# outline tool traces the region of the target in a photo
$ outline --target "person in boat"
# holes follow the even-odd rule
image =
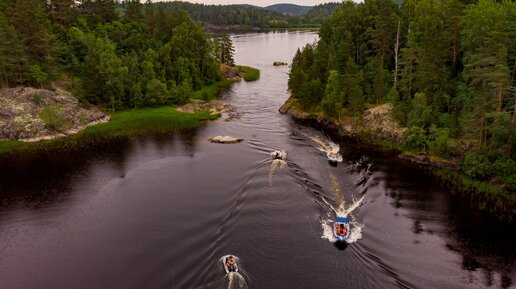
[[[347,234],[347,230],[346,226],[343,225],[345,224],[340,224],[341,230],[341,236],[346,236]]]
[[[234,257],[233,256],[229,256],[226,260],[226,264],[229,269],[232,270],[234,269],[235,261]]]
[[[282,160],[283,158],[283,153],[281,151],[275,150],[277,151],[274,151],[273,155],[273,159],[277,159]]]
[[[345,224],[338,224],[340,225],[336,227],[336,234],[339,236],[346,236],[347,232],[347,230],[345,226],[343,225]]]
[[[333,158],[337,158],[337,152],[333,151],[332,150],[329,154],[329,157]]]

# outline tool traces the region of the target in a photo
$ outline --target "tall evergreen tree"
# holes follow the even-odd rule
[[[226,64],[230,66],[234,66],[235,64],[234,57],[234,53],[235,49],[234,48],[233,43],[230,37],[226,32],[219,40],[218,43],[220,47],[220,62]]]

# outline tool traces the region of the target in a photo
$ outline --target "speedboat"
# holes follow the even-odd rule
[[[327,154],[327,156],[330,162],[336,163],[340,161],[341,161],[341,157],[340,159],[338,151],[328,151]]]
[[[334,235],[337,239],[337,240],[342,242],[347,240],[349,237],[351,233],[351,227],[350,229],[349,219],[344,217],[336,217],[333,230]]]
[[[222,258],[222,261],[226,274],[229,274],[229,272],[238,272],[238,266],[236,257],[232,255],[227,255]]]
[[[277,159],[282,160],[286,158],[286,152],[284,151],[276,150],[273,152],[271,152],[271,157],[275,160]]]

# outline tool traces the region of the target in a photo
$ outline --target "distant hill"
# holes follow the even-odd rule
[[[305,14],[313,7],[309,6],[302,6],[293,4],[289,4],[283,3],[285,4],[276,4],[264,7],[263,9],[276,12],[287,15],[291,15],[300,16]]]
[[[277,4],[266,7],[261,7],[247,4],[227,5],[211,5],[181,1],[170,1],[166,2],[153,2],[156,7],[166,12],[179,11],[187,12],[193,20],[202,22],[206,28],[214,30],[224,28],[236,30],[241,29],[276,28],[283,28],[294,27],[298,28],[309,27],[318,27],[322,24],[323,19],[331,15],[340,4],[334,3],[321,4],[316,6],[303,6],[291,4]],[[119,7],[122,15],[125,10],[125,4],[120,4]]]
[[[306,24],[307,23],[315,24],[320,23],[325,19],[323,18],[329,17],[334,13],[337,8],[342,6],[342,3],[324,3],[326,4],[321,4],[311,7],[311,8],[304,16]]]

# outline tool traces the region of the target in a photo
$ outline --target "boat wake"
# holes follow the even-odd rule
[[[323,152],[328,156],[333,152],[337,154],[336,158],[333,160],[337,162],[341,162],[343,161],[343,157],[342,156],[339,152],[340,152],[340,146],[329,139],[328,138],[324,138],[321,136],[317,136],[311,135],[307,133],[301,133],[304,135],[308,138],[314,142],[319,146],[317,149]]]
[[[364,199],[364,195],[357,200],[353,199],[352,205],[346,206],[340,186],[336,178],[333,174],[329,174],[332,181],[333,188],[336,194],[336,207],[324,200],[331,209],[331,211],[327,215],[325,220],[324,217],[321,221],[321,225],[323,230],[323,234],[321,238],[329,240],[331,242],[338,242],[333,233],[333,224],[335,221],[335,217],[340,217],[349,218],[351,227],[351,233],[349,237],[346,241],[348,243],[353,243],[357,241],[362,238],[362,231],[363,225],[356,221],[352,214],[352,212],[358,208],[362,203]]]
[[[247,289],[248,287],[246,282],[243,276],[237,272],[229,272],[228,274],[228,278],[229,282],[228,285],[228,289]]]
[[[283,168],[286,164],[286,162],[282,160],[278,159],[274,159],[271,164],[268,176],[269,185],[272,185],[272,180],[274,172],[279,168],[279,169]]]
[[[349,208],[345,209],[343,204],[336,210],[332,207],[336,216],[339,217],[346,217],[350,219],[351,233],[349,237],[346,241],[348,243],[352,243],[356,242],[362,238],[362,233],[363,225],[356,221],[351,214],[355,209],[359,207],[362,202],[364,197],[363,197],[358,200],[353,202],[353,203]],[[323,231],[321,238],[326,239],[333,243],[337,241],[333,233],[333,224],[335,221],[335,217],[332,216],[332,214],[328,214],[327,218],[321,220],[321,224]]]
[[[238,272],[228,272],[226,276],[227,276],[228,285],[228,289],[248,289],[248,287],[244,277]],[[219,263],[223,263],[223,262],[229,255],[225,255],[219,259]],[[236,256],[232,255],[235,259],[237,264],[240,264],[240,259]]]

